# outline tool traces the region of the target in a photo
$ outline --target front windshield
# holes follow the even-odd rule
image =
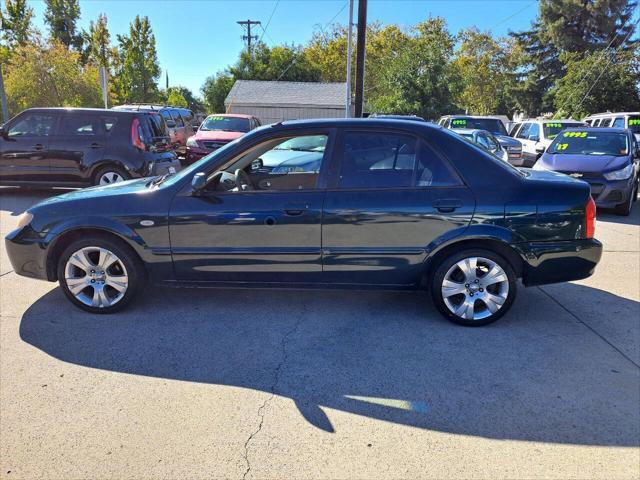
[[[216,115],[207,117],[200,127],[199,131],[219,131],[242,132],[247,132],[250,130],[249,119],[237,117],[215,116]]]
[[[545,138],[552,139],[556,138],[559,133],[563,130],[569,128],[579,126],[575,123],[561,122],[550,122],[548,123],[544,123],[543,127],[544,133]]]
[[[476,129],[488,131],[495,135],[502,135],[506,136],[507,134],[506,130],[501,120],[490,118],[452,118],[450,124],[452,129]]]
[[[635,115],[633,116],[629,116],[628,119],[628,128],[635,134],[640,134],[640,115]]]
[[[549,148],[549,153],[556,154],[602,155],[625,156],[629,152],[627,135],[623,133],[595,131],[575,131],[573,130],[564,132],[556,138]]]

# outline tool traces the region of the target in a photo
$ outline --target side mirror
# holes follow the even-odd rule
[[[193,193],[196,193],[200,191],[205,188],[207,180],[206,175],[204,172],[197,172],[192,179],[191,184],[192,189]]]
[[[545,147],[541,145],[539,146],[537,146],[535,150],[536,150],[536,153],[540,154],[544,153],[545,149]]]

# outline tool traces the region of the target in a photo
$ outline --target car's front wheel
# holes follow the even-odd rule
[[[58,277],[60,286],[67,297],[73,304],[88,312],[95,313],[111,313],[119,310],[126,306],[134,297],[144,282],[144,268],[139,258],[127,246],[108,238],[97,237],[73,241],[65,250],[58,261]]]
[[[466,326],[482,326],[496,321],[509,310],[516,296],[517,280],[513,267],[505,258],[491,251],[482,249],[469,249],[452,254],[442,260],[436,269],[431,284],[431,291],[434,302],[439,311],[452,322]]]

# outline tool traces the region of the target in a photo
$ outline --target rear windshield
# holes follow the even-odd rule
[[[557,135],[563,130],[567,128],[576,127],[577,125],[576,123],[558,122],[550,122],[543,124],[545,138],[552,139],[556,138]]]
[[[157,114],[150,114],[145,116],[149,121],[147,122],[150,130],[151,136],[155,138],[158,137],[167,137],[166,128],[166,124],[162,116]]]
[[[628,127],[632,132],[636,134],[640,134],[640,115],[633,115],[628,117]]]
[[[250,124],[248,119],[236,117],[214,116],[210,116],[203,122],[199,129],[202,131],[221,131],[244,132],[250,132]]]
[[[555,138],[548,151],[553,154],[569,154],[592,155],[608,155],[619,156],[628,155],[629,151],[628,139],[627,134],[615,132],[589,131],[575,131],[566,131]]]
[[[473,118],[452,118],[450,123],[451,129],[475,129],[486,130],[495,135],[508,135],[504,126],[501,120],[488,118],[481,119]]]

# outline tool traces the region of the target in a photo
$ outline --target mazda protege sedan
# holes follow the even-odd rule
[[[428,290],[440,312],[453,322],[471,326],[489,324],[507,313],[515,300],[518,278],[526,285],[582,279],[591,275],[601,256],[602,246],[594,237],[595,206],[587,183],[556,172],[518,170],[440,126],[407,120],[348,119],[285,122],[259,128],[221,148],[178,173],[82,190],[48,199],[27,210],[5,241],[16,274],[58,282],[70,302],[91,313],[112,313],[124,307],[136,296],[147,278],[163,285],[380,288]]]

